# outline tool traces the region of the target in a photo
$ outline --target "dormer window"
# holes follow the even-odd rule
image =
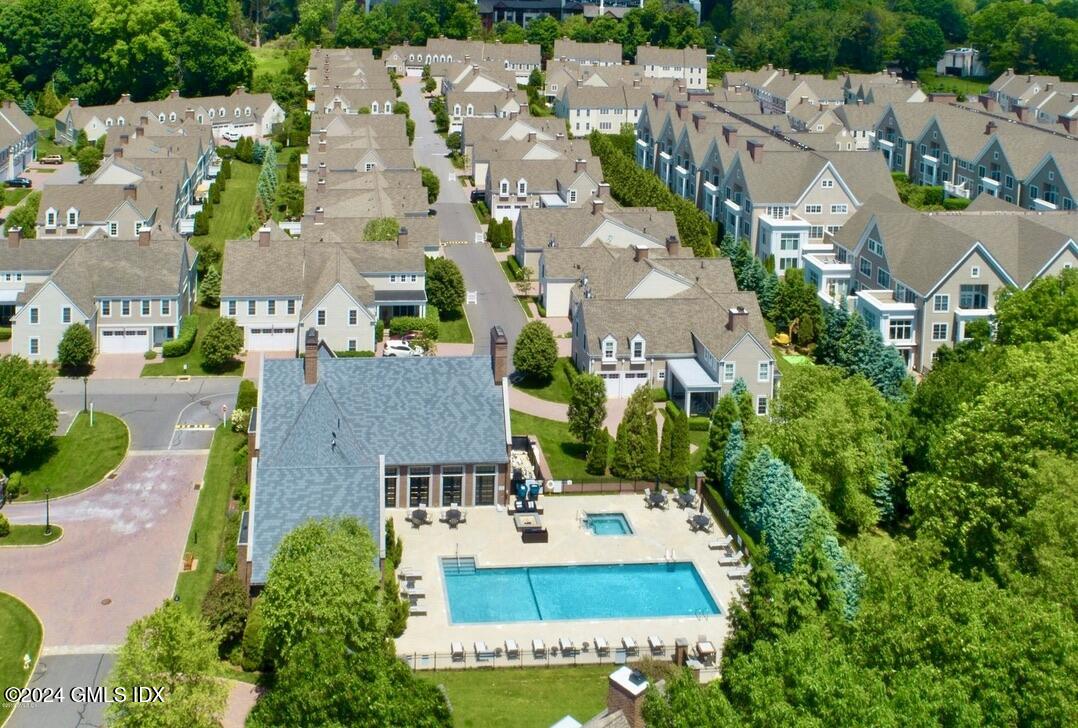
[[[174,111],[169,114],[169,118],[170,122],[175,122],[177,119],[177,115]]]
[[[645,356],[645,341],[643,337],[638,335],[631,340],[631,357],[632,361],[643,361]]]
[[[505,196],[509,194],[509,182],[505,179],[501,179],[500,186],[499,190],[501,195]]]
[[[527,194],[527,183],[525,179],[519,179],[517,185],[517,193],[519,196],[523,196]]]
[[[468,104],[466,112],[466,116],[470,117],[474,115],[474,108],[472,104]]]
[[[117,125],[121,127],[125,126],[125,118],[121,116],[122,117],[118,117],[117,124]]]
[[[218,111],[218,115],[222,118],[226,116],[226,111],[224,107],[220,107]]]
[[[616,340],[612,337],[606,337],[602,343],[602,357],[603,361],[610,362],[614,361],[616,357]]]
[[[56,226],[57,220],[57,213],[55,209],[49,208],[45,214],[45,223],[46,227],[53,228]]]
[[[166,118],[164,113],[159,113],[158,118],[160,123],[164,123]]]
[[[215,118],[216,116],[216,110],[211,108],[210,110],[209,108],[209,115],[211,119]]]
[[[76,227],[78,224],[78,210],[72,208],[67,211],[66,218],[66,222],[68,227]]]
[[[234,115],[236,118],[240,117],[241,113],[241,111],[239,107],[234,108]]]
[[[246,106],[244,110],[245,116],[250,117],[252,114],[251,108]]]
[[[379,103],[376,101],[371,103],[371,113],[374,114],[379,114],[380,110]]]
[[[460,104],[455,104],[454,106],[454,110],[453,112],[454,116],[460,116],[461,112],[461,108]]]
[[[112,118],[107,118],[105,123],[106,127],[112,128],[111,127],[113,126],[113,122]]]
[[[392,113],[392,105],[391,101],[387,100],[384,104],[383,108],[385,113],[387,114]]]

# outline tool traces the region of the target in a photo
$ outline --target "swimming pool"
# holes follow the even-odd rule
[[[448,558],[441,562],[452,624],[473,623],[688,616],[721,614],[720,610],[692,562],[488,568],[475,568],[473,560]]]
[[[612,536],[631,535],[633,531],[625,515],[621,513],[586,513],[585,520],[588,528],[592,534],[599,536]]]

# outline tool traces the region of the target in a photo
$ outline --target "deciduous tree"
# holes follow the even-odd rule
[[[570,433],[584,444],[592,443],[597,432],[602,429],[607,412],[606,407],[606,390],[604,381],[594,373],[580,373],[572,379],[572,393],[567,414]]]
[[[513,353],[513,364],[517,372],[529,380],[535,382],[549,381],[558,357],[557,346],[550,328],[544,321],[531,321],[524,326],[518,336]]]
[[[48,395],[52,387],[53,377],[43,363],[32,363],[19,356],[8,355],[0,359],[0,466],[8,470],[15,469],[26,456],[47,446],[57,425],[58,416],[56,409]]]
[[[93,358],[95,348],[93,335],[85,324],[75,323],[67,327],[58,345],[57,352],[57,359],[62,369],[73,370],[83,370],[88,367]]]
[[[223,317],[214,320],[201,341],[201,351],[203,362],[208,369],[219,369],[232,362],[242,349],[244,338],[243,329],[238,326],[233,318]]]

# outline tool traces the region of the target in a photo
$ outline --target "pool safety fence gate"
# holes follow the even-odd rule
[[[583,483],[562,481],[562,494],[611,494],[634,493],[643,494],[644,490],[649,488],[655,489],[654,481],[633,481],[612,477],[608,478],[604,477],[596,480]]]

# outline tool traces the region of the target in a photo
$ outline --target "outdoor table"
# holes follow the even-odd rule
[[[664,493],[660,491],[654,491],[649,496],[649,501],[652,506],[659,506],[663,505],[666,501],[666,497]]]
[[[679,493],[678,498],[678,502],[684,507],[688,507],[692,506],[695,500],[695,495],[690,490],[685,492]]]
[[[413,522],[422,523],[426,521],[427,515],[427,511],[420,509],[415,509],[412,514],[412,518]]]
[[[697,653],[703,661],[708,662],[714,658],[716,651],[713,645],[710,641],[702,641],[697,643]]]
[[[708,527],[710,524],[710,518],[705,514],[697,514],[692,517],[692,522],[695,529],[702,529]]]
[[[461,520],[461,512],[457,509],[449,509],[446,514],[446,521],[449,525],[454,526],[459,524]]]

